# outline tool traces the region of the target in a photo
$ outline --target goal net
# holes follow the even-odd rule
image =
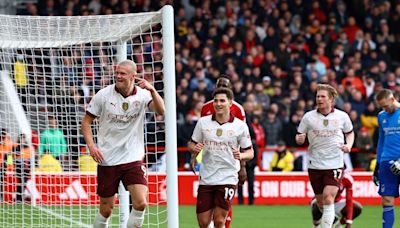
[[[96,164],[90,156],[80,129],[81,120],[93,95],[102,88],[114,82],[114,68],[119,61],[131,59],[136,62],[138,69],[138,77],[142,77],[152,83],[166,101],[166,116],[159,116],[151,112],[146,113],[145,122],[145,144],[146,153],[144,161],[148,169],[149,194],[144,227],[178,227],[177,190],[175,93],[165,91],[175,91],[174,64],[173,13],[171,5],[156,12],[116,15],[77,17],[41,17],[0,15],[0,126],[1,130],[0,143],[0,227],[92,227],[93,220],[98,211],[99,198],[96,194]],[[129,210],[129,197],[126,191],[120,187],[119,196],[108,227],[125,227]],[[97,139],[97,121],[93,127],[94,138]]]

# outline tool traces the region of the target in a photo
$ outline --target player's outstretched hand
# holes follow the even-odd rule
[[[373,181],[376,186],[380,185],[379,184],[379,175],[378,177],[379,171],[379,164],[376,164],[375,171],[374,169],[373,176]]]
[[[90,154],[95,161],[100,164],[104,162],[104,157],[102,152],[95,146],[89,146],[89,148]]]
[[[136,83],[140,88],[145,89],[150,91],[154,90],[154,87],[146,80],[142,78],[136,77],[135,78]]]
[[[395,161],[394,160],[390,167],[391,172],[396,175],[400,175],[400,159],[399,159]]]

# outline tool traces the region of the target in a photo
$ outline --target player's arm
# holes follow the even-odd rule
[[[188,144],[188,148],[191,153],[192,157],[192,158],[196,158],[197,156],[200,152],[204,146],[202,143],[195,142],[193,139],[191,139]]]
[[[384,136],[385,136],[380,119],[380,115],[378,115],[378,127],[379,133],[377,149],[376,165],[379,165],[383,149],[384,141]]]
[[[295,140],[298,145],[303,145],[305,142],[307,134],[306,135],[307,129],[307,118],[306,120],[307,113],[301,120],[299,126],[297,130],[297,133],[295,137]]]
[[[347,153],[351,152],[352,147],[353,147],[355,136],[354,131],[352,131],[348,133],[345,133],[346,140],[346,144],[344,144],[341,148],[343,152]]]
[[[191,166],[192,170],[196,175],[195,171],[195,167],[197,163],[196,157],[204,147],[203,141],[202,126],[202,117],[196,124],[195,129],[194,127],[193,133],[191,139],[188,143],[188,149],[191,154]]]
[[[379,184],[379,171],[380,161],[383,149],[384,141],[384,134],[385,134],[383,130],[380,118],[380,113],[378,116],[378,129],[379,133],[377,149],[376,163],[375,168],[373,174],[373,181],[376,186],[380,185]]]
[[[240,161],[247,161],[251,160],[254,156],[254,151],[252,147],[252,146],[239,150],[238,148],[232,148],[233,154],[234,154],[234,158]]]
[[[93,137],[91,126],[92,122],[97,117],[88,112],[87,112],[83,118],[81,126],[82,133],[84,137],[86,143],[89,149],[90,153],[94,160],[98,163],[103,163],[104,159],[102,152],[97,148],[94,142]]]
[[[235,159],[239,160],[240,161],[247,161],[253,159],[254,155],[254,151],[252,145],[252,143],[248,126],[247,127],[246,123],[242,122],[243,126],[243,130],[241,134],[238,139],[239,148],[231,148]]]
[[[240,162],[240,169],[238,173],[239,177],[239,185],[243,185],[244,183],[247,179],[246,163],[247,162],[243,160],[241,161]]]
[[[191,154],[191,160],[190,162],[192,171],[196,174],[197,157],[201,150],[203,149],[204,145],[203,143],[198,143],[191,139],[188,144],[188,148]]]
[[[165,106],[164,101],[157,91],[156,90],[149,82],[144,79],[136,77],[135,78],[138,86],[144,89],[146,89],[150,92],[152,99],[152,100],[149,105],[149,108],[150,110],[155,112],[160,115],[164,115],[165,111]]]
[[[351,181],[346,178],[343,180],[344,186],[346,189],[346,207],[347,213],[345,222],[351,226],[353,217],[353,191],[352,187],[353,185]]]

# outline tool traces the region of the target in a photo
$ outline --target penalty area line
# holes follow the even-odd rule
[[[93,226],[86,224],[82,223],[69,218],[62,215],[54,212],[51,210],[44,208],[40,206],[36,206],[35,208],[48,214],[59,218],[66,221],[70,222],[71,224],[75,224],[80,226],[78,227],[86,228],[90,228]]]

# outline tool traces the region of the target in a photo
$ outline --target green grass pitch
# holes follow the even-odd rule
[[[241,205],[237,205],[233,207],[233,218],[231,228],[308,228],[312,227],[310,210],[308,206],[258,206],[254,205],[250,206]],[[364,206],[362,214],[354,221],[353,226],[355,228],[366,228],[381,227],[381,206]],[[195,228],[196,227],[195,206],[180,206],[180,227],[185,228]],[[398,222],[400,219],[400,210],[399,206],[396,210],[396,216]],[[400,228],[400,221],[393,227]]]
[[[0,205],[0,226],[7,224],[13,227],[75,227],[91,227],[92,216],[85,217],[82,215],[89,211],[93,216],[97,211],[96,207],[88,206],[74,206],[71,211],[66,205],[62,207],[58,206],[35,208],[27,205],[23,206],[19,205]],[[270,206],[264,205],[260,206],[256,205],[249,206],[245,205],[233,205],[233,219],[231,228],[304,228],[312,228],[310,210],[308,206]],[[353,227],[358,228],[381,227],[381,206],[364,206],[362,214],[354,222]],[[143,227],[167,227],[166,222],[166,207],[150,207],[150,212],[146,218],[145,224],[150,224]],[[195,206],[180,206],[179,211],[179,222],[181,228],[197,228],[197,224],[195,212]],[[118,208],[115,208],[112,218],[110,222],[110,227],[118,227]],[[400,221],[400,208],[398,206],[395,212],[397,221]],[[397,222],[394,227],[399,228],[400,222]],[[159,216],[154,215],[158,212]]]

